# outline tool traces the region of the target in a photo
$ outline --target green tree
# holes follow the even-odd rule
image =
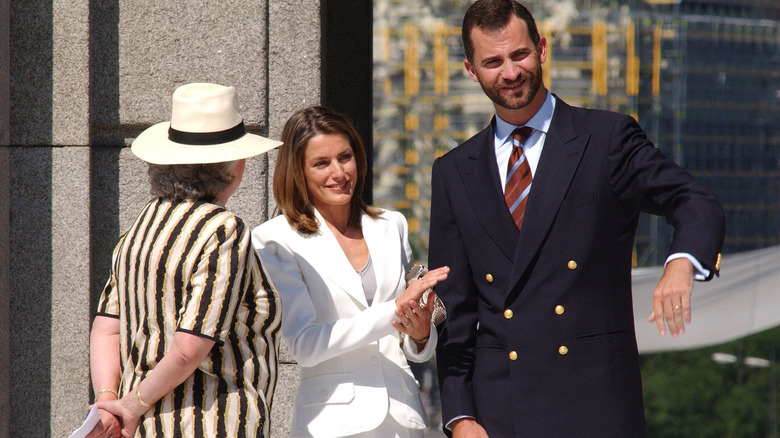
[[[693,350],[641,355],[641,361],[648,436],[656,438],[727,437],[772,437],[770,417],[772,368],[752,368],[744,364],[743,359],[748,356],[771,359],[780,334],[780,328],[775,328],[736,341],[716,346]],[[738,357],[734,364],[718,364],[711,359],[714,352],[725,352]]]

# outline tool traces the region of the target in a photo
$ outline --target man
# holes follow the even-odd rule
[[[664,216],[675,229],[665,271],[653,295],[651,320],[662,334],[681,335],[691,316],[690,298],[694,280],[708,280],[718,273],[724,233],[724,214],[714,195],[656,149],[633,118],[615,113],[571,107],[547,91],[542,80],[542,67],[547,55],[547,41],[539,35],[529,10],[512,0],[477,0],[465,14],[462,31],[468,72],[495,104],[496,116],[487,128],[436,161],[433,168],[429,264],[451,267],[449,278],[436,287],[448,310],[448,320],[441,326],[437,356],[445,432],[456,437],[641,437],[645,434],[641,380],[635,336],[631,292],[631,262],[634,240],[640,211]],[[514,140],[512,132],[523,126],[532,127]]]

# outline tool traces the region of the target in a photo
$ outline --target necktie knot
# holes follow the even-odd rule
[[[515,129],[512,133],[513,142],[515,147],[522,147],[524,143],[531,134],[533,130],[530,126],[523,126],[523,127]]]

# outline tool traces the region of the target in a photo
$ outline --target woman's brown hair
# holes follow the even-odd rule
[[[321,134],[343,134],[348,138],[355,158],[357,170],[357,178],[350,204],[350,216],[348,227],[360,227],[362,214],[365,213],[372,217],[378,216],[378,211],[367,206],[360,196],[364,187],[367,170],[367,161],[366,154],[362,141],[352,125],[343,115],[329,108],[321,106],[311,106],[298,111],[289,118],[284,127],[281,138],[283,145],[279,147],[273,177],[273,194],[279,211],[285,216],[292,227],[303,234],[314,234],[319,227],[309,198],[304,170],[304,155],[307,144],[314,137]]]

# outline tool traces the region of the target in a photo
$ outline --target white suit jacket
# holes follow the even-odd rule
[[[385,211],[375,220],[363,214],[362,228],[376,276],[377,291],[370,307],[367,303],[360,276],[353,267],[319,213],[314,210],[321,227],[314,235],[304,235],[292,229],[284,216],[278,216],[252,230],[252,241],[282,300],[282,335],[300,367],[300,380],[291,426],[290,437],[339,437],[373,430],[382,423],[388,413],[401,425],[413,429],[424,429],[428,421],[419,394],[419,387],[407,363],[407,358],[418,363],[429,360],[435,350],[438,335],[432,325],[430,339],[423,351],[417,353],[415,344],[405,335],[402,343],[400,334],[391,324],[396,306],[394,300],[405,288],[405,273],[412,261],[406,218],[398,212]]]

